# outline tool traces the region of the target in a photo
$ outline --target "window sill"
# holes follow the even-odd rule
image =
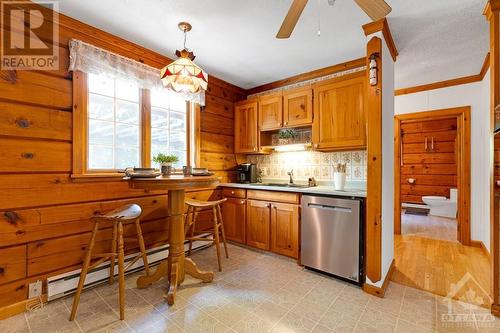
[[[124,173],[114,172],[115,173],[109,172],[111,173],[98,173],[76,174],[71,174],[71,179],[72,177],[73,182],[97,182],[97,181],[101,182],[118,181],[122,181],[125,176],[125,174]]]

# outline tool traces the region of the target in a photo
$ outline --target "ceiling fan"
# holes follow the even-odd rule
[[[308,0],[294,0],[276,36],[276,38],[282,39],[289,38],[294,28],[298,21],[303,10],[308,2]],[[374,21],[375,21],[383,18],[391,12],[392,8],[383,0],[352,0]],[[329,0],[331,6],[336,0]]]

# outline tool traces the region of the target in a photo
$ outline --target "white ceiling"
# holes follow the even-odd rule
[[[182,48],[182,34],[177,27],[177,22],[185,20],[193,24],[193,29],[188,35],[188,47],[197,55],[196,62],[211,74],[246,89],[301,73],[358,58],[365,55],[366,41],[361,26],[371,20],[350,0],[338,0],[334,7],[329,6],[327,0],[310,0],[289,40],[277,40],[275,36],[292,0],[84,0],[60,0],[60,11],[67,15],[173,58],[175,50]],[[396,65],[396,87],[400,88],[433,82],[478,73],[488,50],[489,40],[488,25],[482,13],[486,0],[387,0],[393,9],[388,19],[396,45],[400,53]],[[317,37],[318,13],[321,13],[321,37]]]

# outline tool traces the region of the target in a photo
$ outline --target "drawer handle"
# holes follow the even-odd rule
[[[0,267],[0,275],[4,275],[5,269],[2,267]]]
[[[18,119],[15,120],[17,121],[15,121],[18,126],[18,127],[23,128],[28,128],[30,127],[30,123],[29,120],[22,118]]]
[[[21,154],[22,158],[27,159],[33,159],[35,155],[33,154],[35,153],[26,152],[28,153],[23,153]]]
[[[10,224],[16,225],[18,220],[19,220],[19,217],[17,213],[12,211],[6,211],[4,214],[4,216]]]

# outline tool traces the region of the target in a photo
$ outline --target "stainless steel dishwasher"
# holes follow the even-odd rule
[[[344,199],[335,197],[302,195],[301,242],[301,262],[304,266],[331,274],[358,284],[363,283],[363,230],[362,217],[363,199],[357,198]]]

